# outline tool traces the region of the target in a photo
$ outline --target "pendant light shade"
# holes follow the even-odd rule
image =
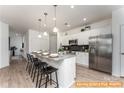
[[[44,26],[46,29],[47,25],[46,21],[48,13],[45,12],[44,14],[45,18],[45,22]],[[42,34],[45,36],[48,36],[48,33],[46,31]]]
[[[53,30],[53,32],[58,32],[58,28],[56,27],[54,27]]]
[[[48,36],[48,33],[46,32],[43,33],[44,36]]]
[[[38,38],[42,38],[41,32],[40,31],[41,23],[41,19],[38,19],[39,25],[39,31]]]
[[[53,32],[56,32],[54,33],[58,32],[58,28],[56,26],[56,9],[57,5],[54,5],[54,20],[55,18],[54,23],[55,21],[54,25]]]

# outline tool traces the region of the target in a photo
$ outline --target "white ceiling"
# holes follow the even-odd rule
[[[54,26],[54,21],[52,19],[54,16],[54,7],[51,5],[20,5],[14,6],[16,5],[12,5],[8,6],[0,6],[0,20],[9,24],[10,24],[10,30],[14,31],[23,32],[28,31],[28,29],[32,29],[39,30],[39,26],[38,19],[41,18],[42,20],[42,31],[46,30],[43,28],[44,18],[43,13],[46,12],[48,13],[47,20],[47,31],[52,32],[52,30]],[[107,6],[99,5],[100,6],[92,5],[78,5],[74,7],[76,8],[71,9],[69,5],[62,5],[57,7],[57,28],[58,26],[59,30],[64,31],[83,25],[83,19],[84,17],[87,18],[87,23],[92,23],[101,20],[109,18],[111,18],[112,12],[114,10],[123,7],[121,6],[115,6],[111,5]],[[63,24],[66,22],[68,23],[72,26],[71,27],[67,27]]]

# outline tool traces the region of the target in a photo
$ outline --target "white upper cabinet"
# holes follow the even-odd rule
[[[68,37],[67,36],[63,36],[62,39],[62,45],[68,45]]]
[[[100,28],[90,30],[82,32],[79,32],[79,28],[78,31],[77,29],[78,33],[72,34],[65,36],[62,37],[62,44],[64,45],[68,45],[68,42],[69,40],[78,39],[78,45],[88,45],[89,43],[89,37],[91,36],[95,36],[103,34],[110,34],[111,32],[111,25],[106,25],[108,26],[104,26]],[[76,30],[75,29],[75,31],[76,31]]]

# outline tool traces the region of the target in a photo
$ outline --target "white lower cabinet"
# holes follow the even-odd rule
[[[76,52],[76,63],[80,65],[83,65],[88,67],[89,65],[89,53],[83,52]]]

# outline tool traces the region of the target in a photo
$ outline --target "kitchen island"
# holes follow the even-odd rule
[[[58,72],[58,77],[59,87],[62,88],[67,88],[71,86],[73,84],[74,84],[76,76],[76,59],[75,55],[68,54],[64,55],[59,55],[58,57],[52,58],[48,56],[43,56],[42,54],[34,53],[32,53],[36,55],[35,56],[43,61],[48,63],[50,65],[58,69],[57,74]],[[55,75],[53,75],[53,79],[55,79],[55,76],[54,78]]]

